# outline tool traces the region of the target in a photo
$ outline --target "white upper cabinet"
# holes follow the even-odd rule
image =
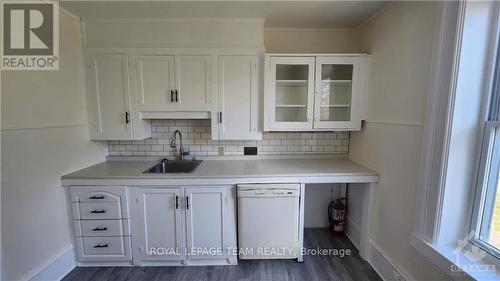
[[[184,50],[167,48],[163,49],[91,48],[85,51],[89,67],[88,76],[89,117],[91,125],[91,135],[93,140],[139,140],[151,137],[151,126],[150,119],[212,119],[212,138],[223,140],[262,140],[262,132],[260,104],[262,100],[261,69],[261,52],[245,50],[194,49]],[[308,86],[304,96],[311,99],[306,102],[307,108],[302,109],[308,120],[302,122],[302,128],[312,129],[313,96],[308,94],[314,90],[314,58],[308,58],[305,63],[307,71]],[[292,128],[299,123],[297,118],[293,118],[287,126],[284,122],[283,129]],[[280,109],[279,118],[288,118],[292,115],[284,109]],[[303,59],[297,58],[300,73]],[[282,75],[288,75],[286,68]]]
[[[343,57],[318,57],[316,60],[316,74],[314,112],[314,129],[325,129],[334,128],[345,129],[356,128],[356,124],[359,120],[357,113],[358,109],[359,65],[357,58]]]
[[[172,107],[175,103],[175,75],[174,56],[166,55],[136,55],[136,76],[138,88],[138,109],[143,108],[159,106],[164,107]]]
[[[265,100],[266,106],[266,114],[265,119],[269,128],[279,130],[308,130],[312,129],[312,125],[314,96],[314,69],[315,57],[271,57],[267,59],[266,71],[268,71]]]
[[[135,56],[136,66],[135,64],[137,89],[138,90],[136,111],[142,112],[183,111],[211,111],[211,56],[184,55],[175,56],[173,55],[146,55],[142,54]]]
[[[361,99],[364,95],[366,80],[366,55],[335,55],[329,56],[323,55],[302,57],[298,56],[271,56],[266,56],[265,77],[265,100],[264,127],[265,131],[306,130],[360,130],[363,111]]]
[[[211,71],[210,56],[190,56],[175,56],[175,62],[176,76],[175,101],[177,105],[176,109],[180,111],[207,111],[211,110]]]
[[[89,74],[88,97],[92,114],[90,114],[91,127],[90,125],[92,139],[111,140],[124,140],[133,138],[133,133],[131,125],[130,104],[129,70],[128,55],[114,55],[101,54],[90,56],[88,64]]]
[[[220,140],[258,140],[262,138],[262,134],[259,128],[259,113],[258,106],[259,102],[258,75],[258,56],[245,55],[241,56],[237,55],[232,56],[218,56],[218,81],[219,95],[218,99],[219,105],[219,110],[217,118],[219,130],[218,135]]]
[[[88,71],[87,74],[87,92],[91,139],[96,140],[124,140],[143,139],[151,136],[150,124],[146,121],[135,118],[131,103],[130,68],[130,59],[128,55],[124,54],[88,53],[87,58]]]

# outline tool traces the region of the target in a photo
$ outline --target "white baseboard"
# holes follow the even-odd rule
[[[41,281],[51,281],[60,280],[76,267],[73,245],[66,248],[60,251],[47,260],[47,262],[37,267],[29,272],[23,276],[20,280]]]
[[[396,266],[395,264],[381,248],[376,242],[370,239],[370,258],[368,261],[372,267],[384,281],[414,281],[414,278],[413,278],[401,268]]]

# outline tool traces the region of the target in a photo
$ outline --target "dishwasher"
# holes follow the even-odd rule
[[[239,259],[291,259],[296,258],[300,255],[299,228],[299,216],[300,184],[296,183],[289,183],[285,184],[243,184],[237,186],[238,210],[238,232],[239,254]]]

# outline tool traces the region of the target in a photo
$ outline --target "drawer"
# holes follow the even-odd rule
[[[130,237],[76,237],[77,253],[79,261],[131,261],[131,256]]]
[[[122,214],[122,210],[120,202],[109,202],[107,203],[73,203],[73,211],[74,219],[120,219],[127,214]]]
[[[125,205],[127,195],[126,188],[121,186],[73,186],[70,190],[71,202],[84,202],[88,203],[109,202],[120,202]]]
[[[130,234],[129,219],[125,219],[123,220],[75,220],[74,223],[75,235],[78,236],[92,237],[95,236],[129,236]]]

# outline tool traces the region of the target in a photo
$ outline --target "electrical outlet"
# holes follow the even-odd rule
[[[224,154],[224,147],[218,147],[218,156],[223,156]]]
[[[244,147],[244,155],[257,155],[257,147]]]

